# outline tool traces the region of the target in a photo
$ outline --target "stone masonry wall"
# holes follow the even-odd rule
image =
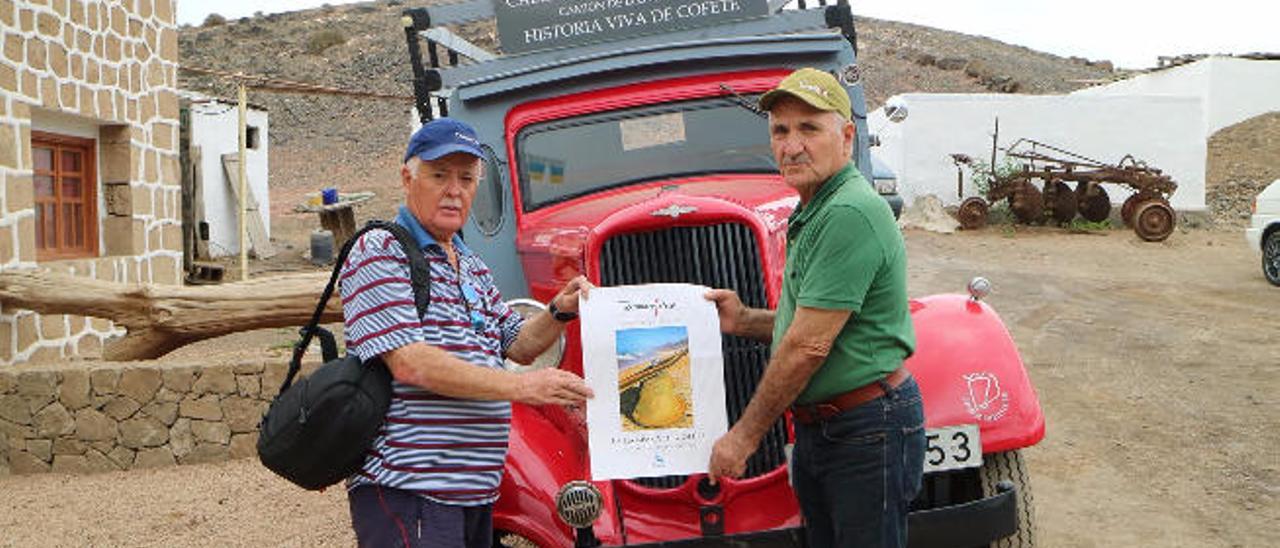
[[[0,0],[0,269],[41,267],[82,276],[122,282],[181,283],[180,183],[178,157],[177,40],[174,0]],[[33,111],[70,115],[98,126],[100,252],[97,258],[42,262],[36,258],[32,178],[31,136]],[[105,338],[123,333],[108,321],[74,316],[43,316],[24,310],[0,309],[0,364],[50,361],[75,356],[98,357]]]
[[[255,456],[259,421],[287,373],[287,363],[256,361],[205,366],[138,362],[133,363],[85,362],[55,365],[24,365],[0,369],[0,475],[50,472],[83,473],[209,462]],[[304,365],[303,374],[309,374],[317,364]]]

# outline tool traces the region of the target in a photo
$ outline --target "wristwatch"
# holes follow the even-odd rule
[[[548,311],[554,319],[560,322],[566,322],[574,320],[578,318],[578,314],[575,312],[568,312],[562,311],[557,308],[553,298],[548,304]]]

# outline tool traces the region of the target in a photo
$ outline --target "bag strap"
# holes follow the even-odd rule
[[[343,266],[355,242],[366,233],[375,230],[383,230],[389,232],[398,240],[409,259],[410,275],[417,311],[420,318],[425,316],[430,302],[430,268],[425,257],[411,233],[404,227],[394,222],[382,220],[371,220],[348,239],[344,244],[336,260],[330,279],[324,289],[311,319],[300,331],[301,337],[294,347],[287,374],[279,391],[281,394],[290,387],[301,367],[301,362],[314,336],[320,336],[325,361],[336,359],[336,343],[331,332],[319,326],[321,318],[334,291]]]

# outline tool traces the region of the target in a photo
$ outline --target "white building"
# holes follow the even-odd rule
[[[239,119],[237,103],[184,91],[182,95],[189,110],[190,149],[193,160],[199,155],[199,204],[196,210],[196,221],[201,230],[207,225],[209,255],[215,257],[239,254],[239,223],[238,203],[234,191],[238,191],[238,173],[226,174],[223,165],[223,155],[237,155],[239,151],[238,123]],[[247,159],[246,170],[249,188],[258,204],[257,213],[269,238],[270,232],[270,206],[268,177],[269,139],[268,113],[264,107],[250,104],[247,114]]]
[[[1080,96],[1188,96],[1201,98],[1205,104],[1204,108],[1206,139],[1219,130],[1265,113],[1280,111],[1280,60],[1260,60],[1219,56],[1145,74],[1106,85],[1079,90],[1071,95]]]
[[[899,124],[885,123],[882,109],[869,115],[870,127],[880,135],[881,145],[874,153],[897,173],[899,191],[908,205],[918,196],[934,194],[945,204],[957,204],[962,198],[957,195],[957,168],[950,155],[958,152],[989,163],[995,121],[999,120],[999,147],[1008,147],[1021,137],[1041,142],[1105,163],[1118,163],[1126,153],[1166,172],[1179,184],[1170,204],[1181,210],[1204,210],[1205,143],[1201,100],[1193,97],[1105,96],[1051,96],[992,94],[907,94],[899,97],[907,104],[911,116]],[[1129,196],[1129,190],[1106,184],[1111,201],[1119,203]],[[978,194],[965,171],[965,196]],[[1002,161],[1004,151],[998,151],[997,162]]]
[[[1170,202],[1176,209],[1187,211],[1205,210],[1205,169],[1208,137],[1220,129],[1266,112],[1280,110],[1280,61],[1212,57],[1196,62],[1065,95],[949,94],[907,94],[899,97],[907,104],[911,115],[901,124],[886,123],[883,108],[868,115],[870,130],[879,134],[882,144],[875,153],[898,174],[899,190],[908,205],[917,196],[934,193],[946,204],[958,204],[956,169],[949,155],[959,152],[989,162],[995,119],[999,118],[999,147],[1007,147],[1021,137],[1039,141],[1106,163],[1117,163],[1126,153],[1168,173],[1179,185]],[[1125,190],[1108,184],[1111,200],[1118,204],[1129,195]],[[967,186],[966,196],[977,193]]]

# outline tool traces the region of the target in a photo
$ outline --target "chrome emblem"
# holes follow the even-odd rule
[[[664,208],[652,211],[650,214],[653,216],[668,216],[674,219],[678,218],[679,216],[697,211],[697,207],[677,204],[673,204]]]

